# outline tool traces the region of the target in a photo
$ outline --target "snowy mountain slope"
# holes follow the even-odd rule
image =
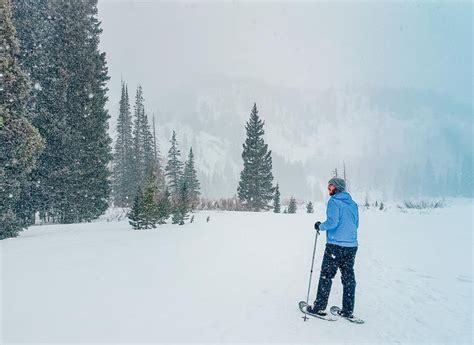
[[[0,341],[3,345],[18,342],[38,343],[105,342],[214,342],[349,343],[472,343],[472,214],[474,210],[472,200],[453,200],[446,208],[433,211],[411,211],[403,213],[393,205],[385,212],[361,209],[360,245],[356,261],[357,294],[356,299],[356,314],[367,321],[361,327],[341,320],[331,323],[313,319],[304,323],[296,303],[305,299],[314,240],[313,221],[323,218],[324,206],[317,203],[315,215],[301,213],[290,215],[267,213],[198,212],[194,223],[183,226],[164,225],[155,230],[132,231],[126,221],[32,227],[17,238],[0,241],[2,277],[2,322]],[[324,244],[324,236],[318,240],[311,298],[315,296]],[[339,272],[334,281],[330,304],[340,304],[342,291]],[[205,220],[209,214],[211,219],[208,224]]]
[[[414,193],[412,189],[399,182],[409,180],[420,183],[428,161],[433,167],[435,177],[444,180],[447,175],[459,170],[469,149],[472,126],[472,107],[426,91],[357,88],[341,90],[333,89],[314,91],[271,86],[251,80],[234,80],[217,77],[204,77],[199,80],[189,81],[176,90],[170,90],[167,95],[159,95],[147,101],[147,109],[160,109],[155,112],[162,151],[166,153],[172,129],[176,129],[185,153],[194,142],[193,148],[202,154],[197,155],[198,169],[205,185],[209,185],[208,196],[221,197],[235,194],[240,171],[242,167],[241,155],[245,132],[244,126],[249,117],[252,105],[256,101],[260,115],[265,121],[265,137],[275,161],[275,182],[281,182],[283,194],[293,194],[301,198],[321,200],[321,190],[312,188],[327,181],[336,166],[341,173],[344,161],[350,179],[357,182],[356,187],[362,191],[375,188],[391,195],[395,192],[402,194]],[[296,168],[298,176],[294,177]],[[288,182],[292,180],[291,188]]]

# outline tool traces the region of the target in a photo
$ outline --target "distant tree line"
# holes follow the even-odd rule
[[[189,213],[197,207],[198,200],[200,193],[200,185],[197,176],[193,151],[191,146],[186,162],[182,162],[175,131],[173,132],[167,157],[167,163],[164,167],[157,140],[155,123],[153,118],[153,132],[150,126],[150,121],[145,110],[143,90],[139,84],[136,92],[133,116],[132,115],[127,85],[122,81],[121,94],[117,124],[117,137],[114,147],[112,170],[113,201],[115,206],[131,208],[129,215],[130,223],[134,229],[143,229],[154,228],[160,224],[165,224],[170,216],[173,224],[183,225]]]

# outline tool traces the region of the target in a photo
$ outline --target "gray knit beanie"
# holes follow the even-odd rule
[[[339,193],[340,192],[344,192],[346,189],[346,184],[344,179],[336,177],[334,177],[328,181],[328,184],[335,186]]]

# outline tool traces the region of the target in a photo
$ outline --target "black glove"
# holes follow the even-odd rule
[[[321,229],[319,227],[321,223],[320,221],[317,221],[314,225],[315,230],[319,231]]]

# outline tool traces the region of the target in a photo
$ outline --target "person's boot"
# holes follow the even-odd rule
[[[308,314],[319,315],[317,316],[326,317],[327,315],[327,313],[323,310],[316,310],[315,311],[314,306],[308,306],[306,311],[307,311]]]
[[[342,310],[338,310],[337,313],[339,316],[344,317],[350,319],[354,318],[354,317],[351,313],[347,313]]]

